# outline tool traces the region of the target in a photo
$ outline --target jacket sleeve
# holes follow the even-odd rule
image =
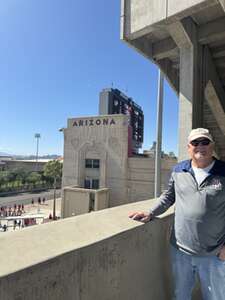
[[[169,181],[167,190],[164,192],[162,194],[155,205],[150,209],[150,213],[154,214],[153,215],[153,216],[157,216],[165,212],[168,208],[174,204],[175,200],[175,194],[174,183],[173,174],[172,174]]]

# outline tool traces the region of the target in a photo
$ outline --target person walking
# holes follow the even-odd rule
[[[18,223],[17,223],[20,230],[21,226],[21,219],[19,219]]]
[[[174,167],[169,181],[168,188],[160,197],[154,207],[148,212],[132,212],[129,217],[145,223],[153,219],[157,216],[165,212],[169,207],[175,203],[175,207],[174,222],[170,240],[171,246],[171,259],[174,281],[174,299],[179,300],[190,300],[197,276],[200,280],[202,294],[204,300],[225,300],[225,162],[217,159],[213,156],[214,146],[214,142],[212,137],[208,130],[204,128],[198,128],[191,131],[188,138],[188,151],[190,159],[179,163]]]
[[[13,230],[15,230],[17,225],[17,221],[15,220],[14,219],[13,226]]]

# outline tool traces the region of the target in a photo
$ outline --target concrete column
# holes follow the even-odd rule
[[[178,123],[179,128],[178,147],[178,154],[179,160],[187,159],[187,137],[189,133],[192,128],[192,109],[193,87],[193,51],[188,48],[184,48],[180,50],[180,81],[179,104],[179,118]]]
[[[225,12],[225,0],[219,0],[219,2],[224,10]]]
[[[203,48],[197,43],[197,27],[191,18],[186,18],[169,26],[169,30],[173,38],[180,50],[180,69],[179,112],[179,147],[178,151],[179,161],[188,158],[187,149],[187,139],[190,129],[203,126],[203,101],[204,97],[203,76],[203,67],[202,60]]]

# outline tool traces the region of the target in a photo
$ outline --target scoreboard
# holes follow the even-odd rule
[[[132,137],[134,149],[134,153],[139,148],[141,148],[143,142],[144,120],[144,115],[142,109],[138,104],[134,102],[132,98],[127,97],[124,93],[117,89],[109,88],[111,89],[103,89],[100,94],[99,109],[99,115],[116,114],[125,114],[130,116],[129,120],[129,124],[132,128]]]

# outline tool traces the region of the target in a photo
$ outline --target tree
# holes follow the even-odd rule
[[[9,189],[10,186],[10,190],[12,186],[16,179],[16,173],[15,175],[14,171],[3,171],[2,173],[3,177],[3,181],[5,185],[6,184]]]
[[[39,182],[41,181],[41,175],[39,173],[35,172],[31,172],[27,178],[26,181],[31,184],[33,185],[33,187]]]
[[[16,183],[16,179],[17,175],[15,171],[13,170],[11,171],[4,171],[0,172],[0,186],[7,185],[7,189],[14,187],[15,187]]]
[[[60,161],[56,160],[51,160],[53,161],[49,161],[44,167],[44,175],[53,179],[54,196],[53,203],[53,219],[54,221],[56,217],[55,213],[56,205],[56,193],[57,181],[58,183],[61,179],[62,175],[62,164]]]
[[[27,179],[29,176],[29,172],[24,168],[17,168],[19,169],[15,169],[14,171],[16,174],[16,179],[20,181],[23,185],[25,184]]]
[[[6,171],[2,171],[1,173],[0,171],[0,186],[1,186],[7,183],[8,179],[8,174],[10,173]]]
[[[168,153],[169,157],[174,158],[176,158],[175,154],[173,154],[175,153],[171,151],[170,153],[169,151],[169,155]]]

